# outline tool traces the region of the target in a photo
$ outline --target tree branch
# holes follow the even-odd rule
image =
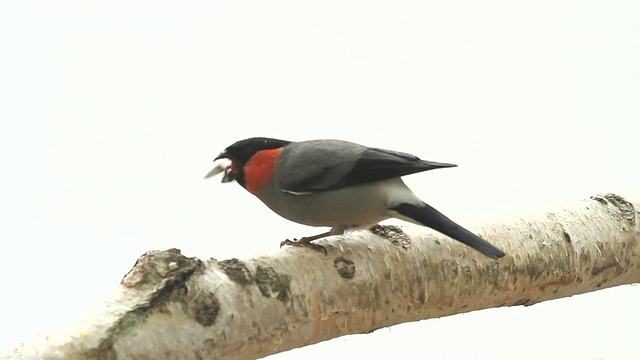
[[[637,220],[639,203],[632,204],[617,195],[607,193],[544,214],[486,226],[478,231],[482,237],[505,250],[508,256],[496,262],[444,236],[415,227],[407,228],[407,235],[395,227],[382,227],[382,233],[356,232],[344,237],[334,237],[322,242],[329,256],[308,249],[286,248],[271,256],[261,256],[248,260],[201,260],[185,257],[177,250],[153,251],[143,255],[100,309],[71,333],[48,337],[4,355],[3,359],[34,358],[60,359],[171,358],[183,359],[212,358],[247,359],[265,356],[348,334],[365,333],[395,324],[501,306],[527,305],[619,285],[640,282],[640,231]]]

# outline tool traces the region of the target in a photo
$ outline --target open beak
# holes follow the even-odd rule
[[[235,180],[235,172],[233,172],[230,166],[226,168],[225,171],[224,175],[221,181],[223,183],[231,182]]]
[[[222,161],[215,165],[213,169],[208,172],[204,177],[206,179],[214,176],[220,173],[225,172],[222,179],[222,183],[230,182],[235,180],[235,174],[232,169],[232,162],[227,159],[226,161]],[[217,161],[223,158],[219,156],[213,161]]]

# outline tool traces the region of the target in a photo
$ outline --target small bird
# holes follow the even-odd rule
[[[341,140],[315,140],[296,142],[260,137],[255,137],[239,141],[231,145],[215,158],[214,162],[221,159],[230,159],[230,165],[218,165],[207,174],[205,178],[224,172],[222,183],[235,181],[258,198],[272,210],[284,218],[306,225],[331,227],[330,231],[314,236],[304,237],[299,240],[285,240],[280,244],[314,248],[326,252],[326,248],[310,242],[328,236],[342,234],[346,229],[369,228],[381,221],[392,217],[429,227],[469,246],[492,259],[503,257],[505,253],[488,242],[457,224],[435,209],[419,199],[402,181],[402,176],[439,168],[456,167],[454,164],[426,161],[406,153],[369,147]]]

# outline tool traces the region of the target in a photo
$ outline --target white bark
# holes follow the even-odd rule
[[[143,255],[100,310],[71,333],[48,337],[4,355],[1,359],[130,359],[211,359],[216,358],[241,359],[256,358],[348,334],[365,333],[395,324],[501,306],[527,305],[619,285],[640,282],[640,229],[637,223],[639,202],[632,204],[619,196],[608,194],[594,197],[551,212],[500,224],[488,225],[478,231],[481,236],[504,250],[508,256],[496,262],[442,235],[416,227],[406,229],[409,236],[391,231],[387,239],[364,231],[322,241],[329,255],[307,249],[287,248],[272,256],[262,256],[247,260],[202,261],[182,256],[178,250],[154,251]]]

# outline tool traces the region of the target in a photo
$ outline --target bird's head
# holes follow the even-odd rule
[[[245,165],[258,153],[265,150],[277,149],[287,145],[291,142],[289,141],[260,137],[255,137],[238,141],[229,146],[214,159],[214,163],[218,163],[205,177],[206,179],[224,171],[222,182],[226,182],[237,181],[240,185],[245,186]],[[228,160],[223,162],[220,160]]]

